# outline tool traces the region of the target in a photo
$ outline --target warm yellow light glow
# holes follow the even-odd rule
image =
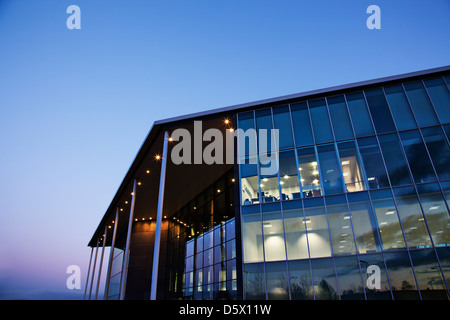
[[[125,204],[128,204],[128,201],[125,201]]]
[[[174,138],[170,137],[169,136],[168,141],[172,142],[174,140],[172,139]]]
[[[290,177],[288,175],[283,175],[285,176],[282,178],[287,179]]]
[[[156,160],[160,160],[161,158],[161,156],[160,155],[156,155],[155,158]]]
[[[225,124],[229,124],[230,122],[230,120],[229,119],[225,119],[224,122]]]
[[[150,170],[146,170],[146,173],[149,174],[150,172]]]
[[[220,193],[220,191],[222,190],[218,189],[217,192]]]
[[[315,178],[312,182],[312,183],[317,184],[319,181],[316,179]]]
[[[136,184],[140,186],[141,184],[141,182],[139,182]]]
[[[123,211],[123,208],[120,208],[120,211]]]
[[[233,179],[231,179],[232,182],[236,182],[235,181],[234,177]]]

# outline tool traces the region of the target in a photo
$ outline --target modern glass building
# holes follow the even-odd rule
[[[265,100],[155,122],[88,245],[92,248],[86,287],[86,299],[97,296],[101,265],[107,263],[105,299],[289,299],[293,300],[450,299],[450,70],[449,66]],[[105,247],[111,247],[110,254],[105,256]],[[272,163],[276,163],[276,170],[268,170]]]

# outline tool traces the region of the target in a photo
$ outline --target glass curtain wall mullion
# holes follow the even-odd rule
[[[325,104],[328,117],[332,134],[333,140],[334,141],[336,141],[336,135],[334,129],[333,123],[330,111],[328,101],[328,100],[325,96],[324,101],[325,99]]]
[[[356,141],[357,136],[355,128],[353,122],[348,104],[347,97],[345,93],[343,96],[344,97],[344,101],[347,111],[349,118],[350,123],[354,138],[355,138],[354,140]]]
[[[291,105],[292,104],[288,104],[288,110],[290,121],[291,132],[292,132],[293,145],[294,149],[297,145],[295,134],[294,127],[294,123],[292,114]]]

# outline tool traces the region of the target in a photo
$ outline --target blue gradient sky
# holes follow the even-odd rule
[[[87,244],[154,121],[174,116],[315,89],[442,66],[450,64],[450,2],[446,0],[420,1],[376,1],[198,0],[183,1],[115,0],[0,0],[0,299],[38,299],[77,298],[82,297],[90,251]],[[66,287],[66,267],[74,263],[82,268],[82,290],[69,291]],[[67,8],[71,3],[81,7],[81,30],[66,29]],[[371,3],[381,7],[381,30],[368,30],[366,9]]]

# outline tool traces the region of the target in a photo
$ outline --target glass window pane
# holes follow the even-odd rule
[[[287,300],[289,299],[287,275],[286,262],[284,261],[282,262],[274,262],[266,263],[266,280],[268,300]]]
[[[243,267],[244,289],[244,295],[246,300],[263,300],[266,298],[265,291],[264,263],[252,263],[250,264],[246,263]]]
[[[297,260],[295,261],[288,261],[290,291],[292,300],[313,300],[313,295],[310,266],[309,260]]]
[[[448,89],[442,78],[433,79],[424,81],[428,92],[441,123],[450,123],[450,94]]]
[[[273,128],[272,119],[271,109],[269,107],[268,109],[258,110],[255,112],[256,124],[256,128],[258,135],[258,147],[259,152],[266,152],[269,150],[276,150],[275,146],[272,146],[272,142],[270,138],[271,137],[270,133]],[[265,150],[259,150],[261,146],[261,140],[263,139],[267,140],[265,146],[268,148]],[[265,137],[261,130],[267,130]]]
[[[377,229],[377,224],[367,193],[358,193],[356,194],[349,194],[348,196],[350,212],[351,212],[351,219],[356,242],[357,249],[359,253],[380,252],[380,242]],[[351,228],[350,219],[347,219],[348,223],[345,226],[346,230]]]
[[[290,147],[294,146],[293,136],[291,124],[291,117],[289,112],[289,108],[290,107],[286,106],[279,107],[273,108],[274,128],[279,130],[279,149]]]
[[[419,126],[429,126],[433,125],[438,124],[437,118],[431,104],[429,100],[426,92],[421,81],[416,82],[408,83],[403,84],[405,89],[411,106],[413,110]]]
[[[405,94],[401,85],[396,85],[394,86],[386,87],[384,88],[389,105],[396,125],[398,130],[412,129],[417,127],[415,120],[410,108],[407,100]]]
[[[274,203],[272,204],[265,204],[262,206],[263,218],[264,249],[265,255],[265,261],[270,261],[285,260],[286,258],[284,237],[283,222],[281,214],[281,208],[279,203]]]
[[[377,133],[383,133],[388,132],[395,131],[395,127],[382,89],[366,90],[365,93],[367,101]]]
[[[347,192],[352,192],[364,190],[366,189],[364,179],[360,162],[359,158],[354,141],[348,142],[342,142],[337,144],[341,163],[344,180]]]
[[[398,252],[385,253],[384,255],[387,267],[387,270],[392,290],[394,297],[394,299],[399,300],[407,299],[408,300],[420,299],[417,288],[409,257],[407,252],[402,251]]]
[[[389,183],[380,150],[376,138],[371,137],[367,138],[358,139],[359,150],[361,155],[369,186],[370,189],[376,189],[390,186]]]
[[[436,181],[436,177],[428,154],[418,130],[414,130],[400,133],[401,140],[405,151],[414,180],[417,183],[429,182]]]
[[[310,145],[314,143],[313,139],[310,119],[306,101],[300,103],[292,104],[291,107],[292,119],[294,131],[296,145],[299,146]]]
[[[438,254],[439,261],[443,275],[447,284],[447,286],[450,286],[450,247],[438,247],[440,248],[436,248],[437,256]]]
[[[370,195],[372,199],[372,203],[375,211],[382,241],[382,246],[384,250],[406,248],[403,236],[394,202],[390,190],[378,190],[376,191],[371,191]]]
[[[250,206],[245,208],[249,210],[242,210],[242,237],[243,257],[244,263],[251,262],[263,262],[263,241],[261,219],[260,209],[259,205],[256,206]]]
[[[339,290],[341,300],[363,300],[365,299],[362,281],[359,264],[356,256],[351,256],[349,257],[339,257],[335,258],[335,263],[336,269],[337,279]]]
[[[356,252],[351,224],[350,216],[345,196],[333,196],[325,198],[327,214],[329,223],[334,255],[355,254]]]
[[[418,185],[417,188],[422,205],[423,210],[434,245],[438,247],[441,246],[450,246],[450,217],[442,195],[437,184],[426,184],[422,185]]]
[[[331,141],[333,140],[333,135],[329,119],[328,111],[326,106],[325,99],[318,99],[316,100],[308,101],[311,118],[313,129],[315,141],[317,143],[321,143]]]
[[[330,258],[323,258],[321,259],[312,259],[311,264],[313,277],[314,293],[316,300],[338,300],[338,292],[335,273],[333,260]]]
[[[279,152],[280,179],[280,183],[282,195],[281,198],[283,200],[287,200],[296,199],[300,198],[300,191],[298,175],[297,167],[294,150]]]
[[[448,296],[444,282],[436,258],[434,250],[429,249],[427,250],[415,250],[410,252],[413,267],[421,295],[423,300],[448,300]]]
[[[400,136],[405,152],[408,159],[409,165],[415,181],[416,183],[429,182],[436,181],[436,176],[434,173],[433,167],[424,144],[420,135],[419,131],[415,130],[411,131],[400,132]]]
[[[303,197],[308,198],[322,195],[317,161],[315,151],[313,147],[308,147],[310,148],[297,149],[298,157],[299,168],[301,179],[300,179],[302,187]]]
[[[450,125],[445,125],[443,126],[446,136],[447,134],[447,139],[450,140]]]
[[[261,201],[264,203],[278,201],[280,200],[280,196],[278,178],[277,171],[273,174],[263,174],[264,172],[269,171],[275,171],[273,170],[266,170],[274,164],[270,161],[266,161],[262,159],[264,157],[269,160],[269,156],[262,154],[259,155],[260,161],[260,179]],[[278,159],[273,158],[274,161]],[[276,154],[272,154],[271,157]]]
[[[410,184],[412,183],[406,161],[401,148],[398,138],[397,134],[390,134],[386,135],[379,136],[380,146],[383,153],[384,158],[385,162],[392,186],[396,186]]]
[[[353,132],[345,101],[344,97],[342,94],[341,96],[331,97],[327,98],[327,101],[329,109],[333,127],[336,140],[341,140],[346,139],[353,138]]]
[[[259,189],[258,185],[257,162],[257,156],[255,155],[253,156],[249,156],[244,159],[240,161],[240,174],[241,178],[240,182],[241,194],[241,204],[244,205],[259,203]]]
[[[240,113],[238,115],[238,128],[239,128],[245,131],[250,130],[255,130],[254,113],[255,112],[251,111],[250,112]],[[252,154],[256,153],[256,136],[254,132],[248,132],[252,137],[253,141],[252,143],[250,137],[248,137],[246,142],[245,138],[239,140],[240,148],[238,149],[240,153],[239,155],[243,155]],[[244,146],[242,149],[242,153],[240,150],[242,145]]]
[[[364,97],[362,92],[358,92],[360,93],[347,94],[346,97],[347,102],[355,133],[357,137],[366,136],[374,134],[374,130],[372,125],[372,121],[369,114]]]
[[[428,128],[422,129],[422,133],[427,147],[429,152],[435,168],[439,179],[443,180],[450,179],[450,151],[449,146],[440,127],[434,127],[432,128]]]
[[[322,197],[315,199],[304,199],[305,225],[306,223],[308,241],[310,256],[311,258],[331,256],[331,251],[330,238],[328,230],[328,224]]]
[[[359,258],[362,273],[363,277],[363,283],[365,287],[365,291],[367,300],[391,300],[392,298],[391,292],[384,263],[383,258],[381,254],[366,254],[364,255],[360,255]],[[374,274],[371,270],[374,266],[378,267],[380,271],[380,283],[379,289],[372,285],[371,285],[370,289],[367,285],[373,278],[368,279]]]
[[[343,193],[343,182],[341,173],[337,158],[335,147],[334,145],[325,145],[323,146],[318,146],[318,152],[319,166],[321,174],[322,181],[324,188],[324,194],[330,194]]]
[[[429,235],[423,218],[422,211],[419,204],[417,196],[413,187],[404,187],[402,188],[394,188],[394,194],[398,211],[407,243],[409,248],[417,248],[430,247],[431,243]]]
[[[283,203],[283,213],[285,232],[286,244],[287,256],[288,260],[299,259],[308,259],[308,253],[305,224],[303,214],[303,210],[302,205],[300,201],[295,201],[295,203],[291,202],[289,203]]]

